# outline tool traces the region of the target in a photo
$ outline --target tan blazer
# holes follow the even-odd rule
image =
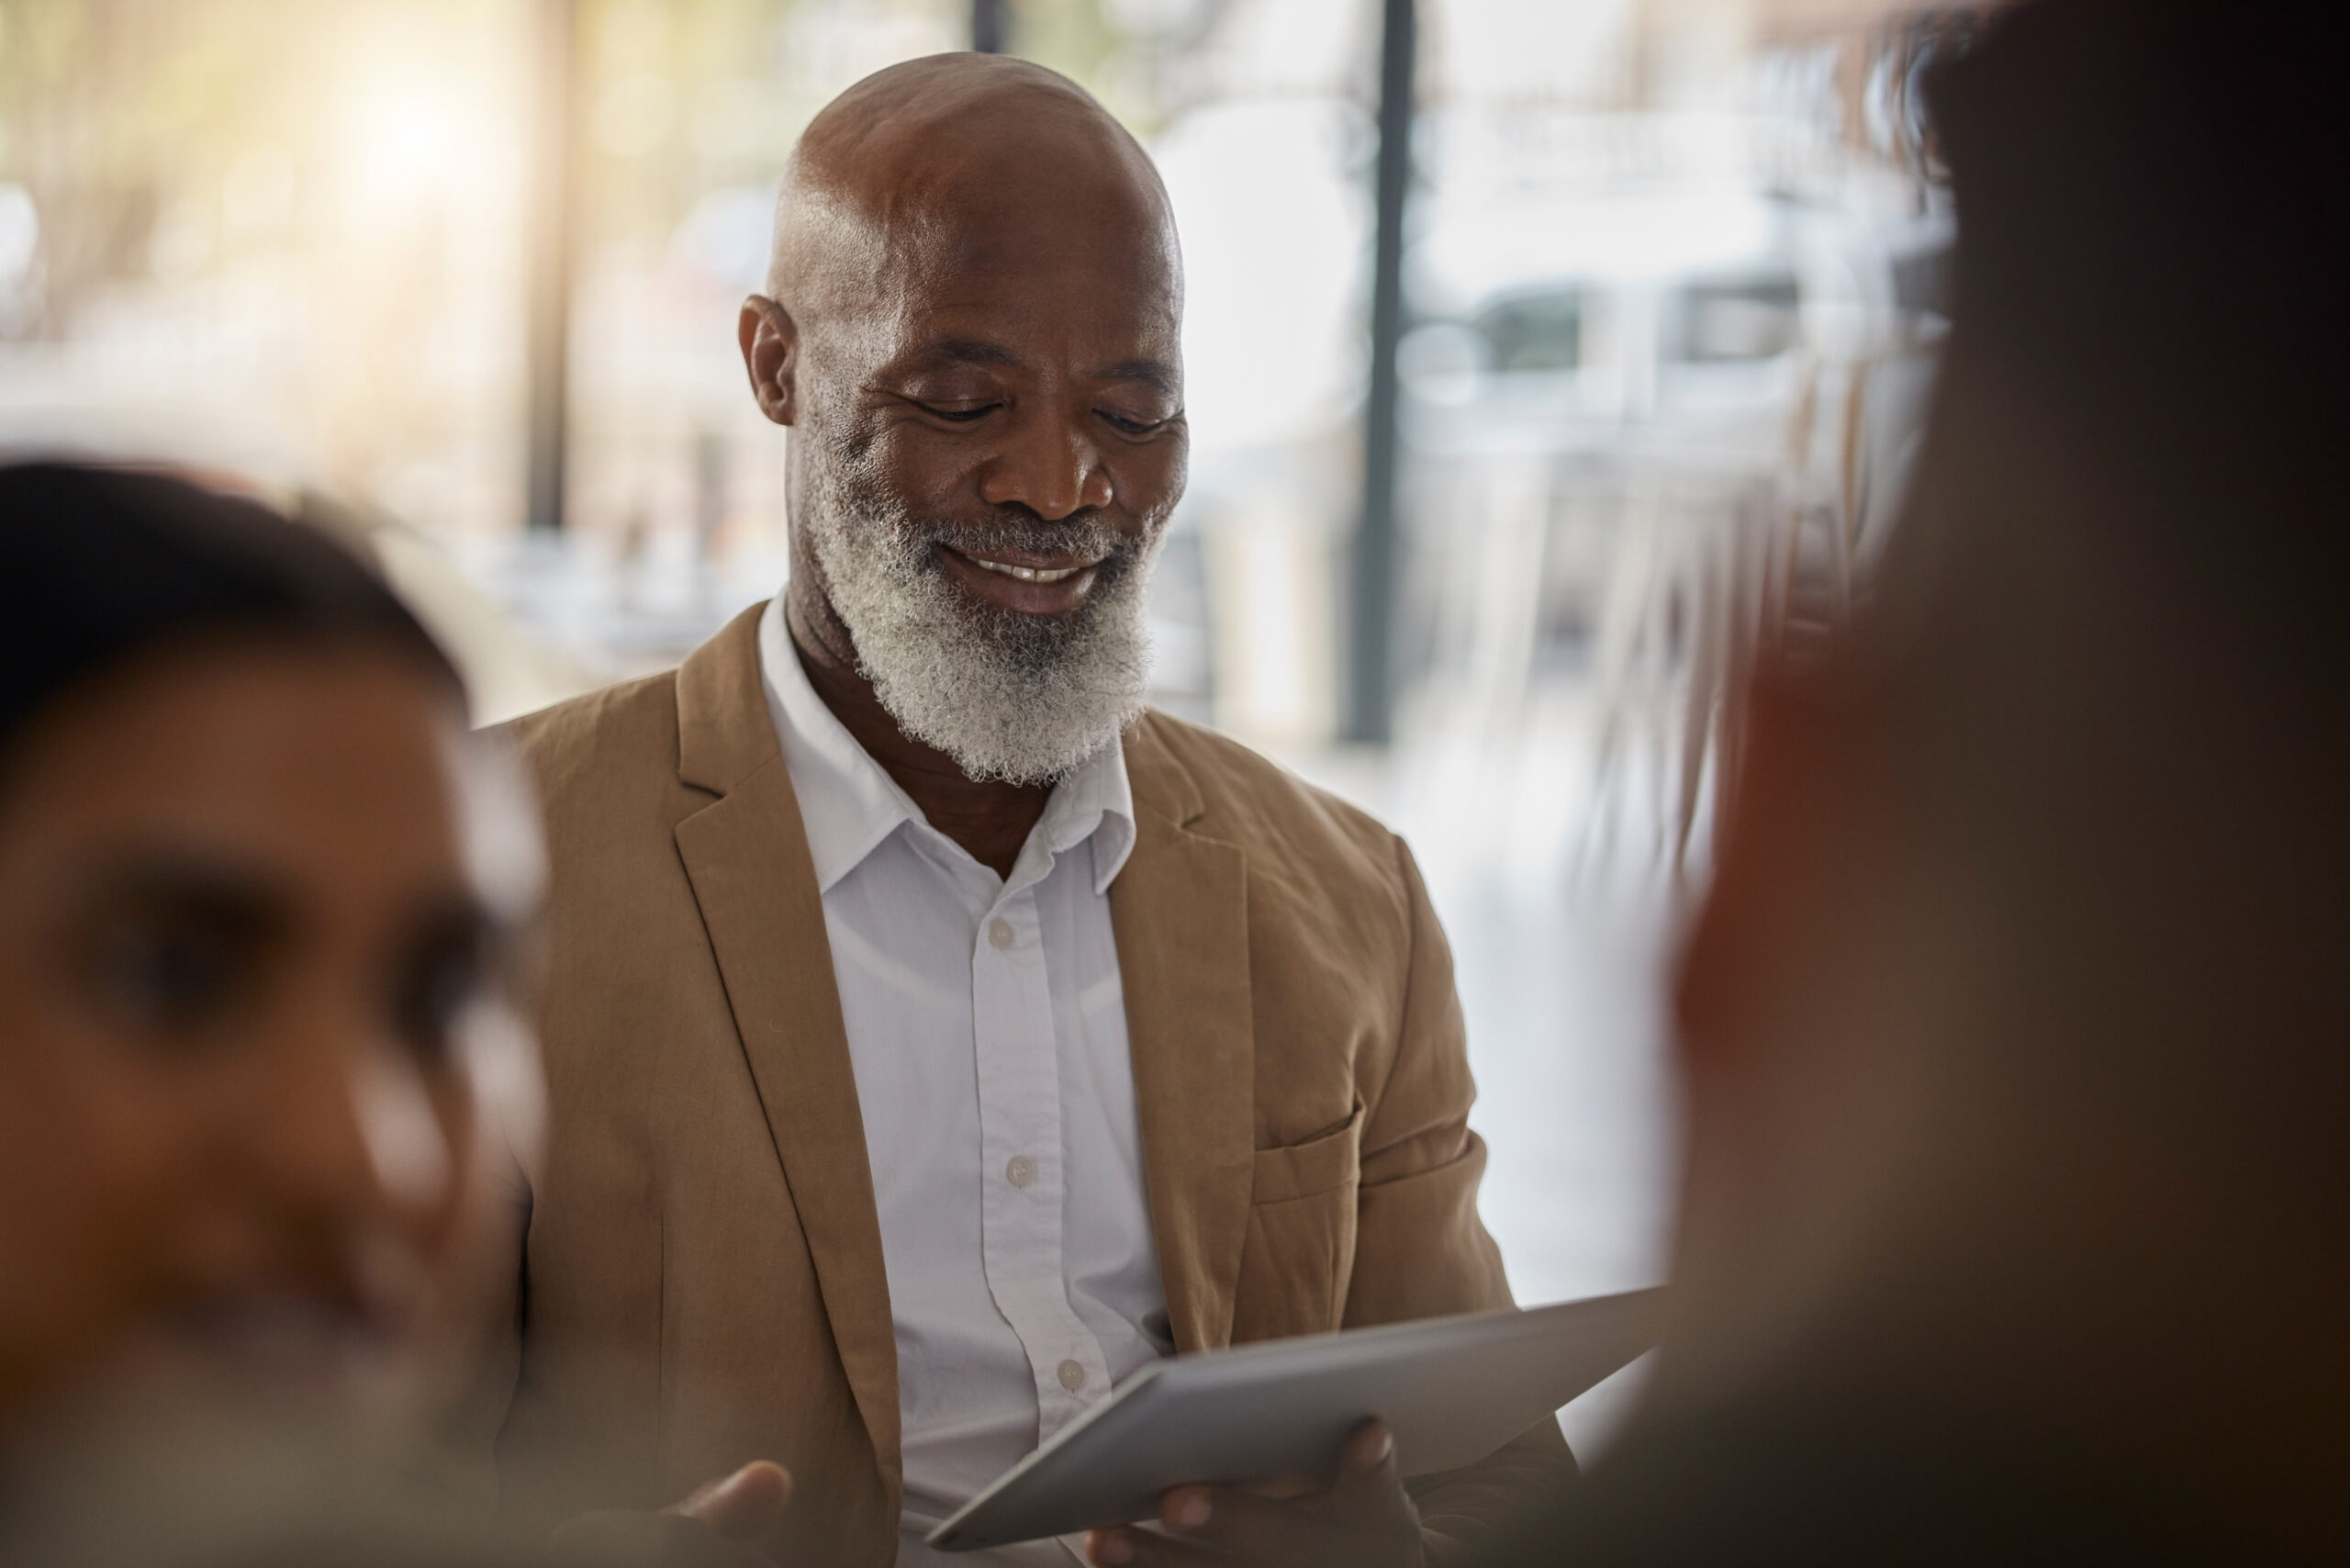
[[[885,1564],[894,1557],[900,1496],[899,1402],[889,1289],[849,1055],[807,838],[761,687],[754,609],[670,672],[567,702],[509,725],[542,788],[552,854],[551,945],[541,1024],[550,1092],[548,1140],[527,1181],[526,1241],[503,1374],[483,1408],[509,1510],[536,1524],[597,1506],[655,1507],[755,1457],[783,1462],[799,1482],[777,1549],[786,1561]],[[1447,948],[1408,851],[1378,823],[1214,734],[1153,712],[1125,736],[1138,839],[1111,893],[1153,1221],[1174,1335],[1181,1350],[1507,1304],[1501,1260],[1473,1206],[1485,1152],[1464,1121],[1473,1095]],[[1467,1538],[1509,1502],[1546,1492],[1572,1469],[1553,1428],[1445,1484],[1419,1490],[1430,1528]]]

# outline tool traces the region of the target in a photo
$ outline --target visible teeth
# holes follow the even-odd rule
[[[1074,567],[1057,569],[1040,569],[991,561],[975,556],[967,557],[981,567],[1024,581],[1045,583],[1058,582],[1075,575],[1085,567]]]

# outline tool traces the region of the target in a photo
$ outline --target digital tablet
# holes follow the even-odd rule
[[[1155,1518],[1161,1493],[1186,1484],[1242,1484],[1327,1474],[1346,1437],[1370,1417],[1384,1418],[1393,1434],[1401,1473],[1407,1477],[1458,1468],[1483,1460],[1651,1347],[1659,1289],[1522,1310],[1507,1309],[1281,1340],[1158,1361],[1140,1370],[1109,1398],[1073,1421],[930,1533],[927,1543],[944,1551],[975,1550]]]

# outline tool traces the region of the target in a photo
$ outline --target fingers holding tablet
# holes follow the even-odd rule
[[[1416,1568],[1424,1560],[1418,1516],[1399,1473],[1393,1435],[1383,1422],[1370,1420],[1351,1434],[1341,1450],[1332,1484],[1297,1495],[1292,1488],[1178,1487],[1162,1495],[1158,1515],[1160,1532],[1128,1528],[1093,1531],[1087,1540],[1087,1556],[1099,1568],[1166,1568],[1210,1562],[1281,1564],[1285,1568]]]

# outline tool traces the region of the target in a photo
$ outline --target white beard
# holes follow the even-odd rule
[[[1144,710],[1149,663],[1144,610],[1147,583],[1164,532],[1153,527],[1146,543],[1094,519],[1047,524],[1032,519],[979,526],[919,521],[876,486],[859,483],[834,442],[811,422],[794,434],[809,442],[804,526],[835,610],[854,641],[859,670],[904,734],[953,757],[969,778],[1026,785],[1055,783],[1115,742]],[[1102,556],[1091,590],[1075,610],[1058,618],[1004,610],[982,601],[948,577],[937,548],[943,543],[968,550],[1008,549]]]

